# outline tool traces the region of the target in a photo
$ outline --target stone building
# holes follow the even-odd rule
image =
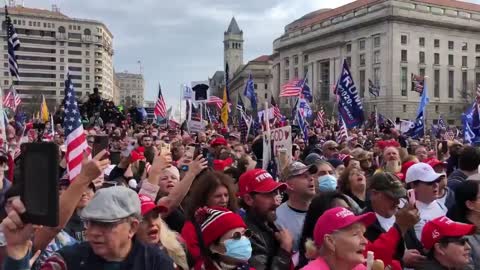
[[[441,113],[449,124],[460,124],[460,116],[468,104],[472,102],[476,87],[480,82],[480,5],[451,0],[359,0],[337,8],[319,10],[306,15],[286,26],[284,34],[273,42],[272,69],[274,94],[278,95],[282,84],[296,77],[302,77],[306,74],[315,97],[314,108],[321,104],[329,110],[336,111],[334,107],[335,99],[332,90],[340,75],[343,60],[347,60],[367,113],[376,107],[379,112],[390,118],[398,117],[413,120],[419,103],[419,93],[411,91],[411,73],[425,76],[430,101],[426,116],[428,123],[435,122]],[[368,79],[376,83],[380,88],[380,95],[375,98],[368,93]],[[293,99],[282,98],[281,107],[288,108],[293,105]]]
[[[95,20],[72,18],[60,12],[56,5],[49,10],[30,8],[19,6],[9,6],[8,11],[21,43],[21,47],[16,53],[18,59],[19,71],[21,80],[16,87],[24,105],[31,104],[35,106],[41,102],[41,95],[45,96],[48,105],[52,108],[64,99],[64,82],[68,67],[78,97],[84,98],[97,87],[103,98],[112,100],[114,96],[113,60],[113,36],[105,24]],[[9,75],[6,41],[0,48],[0,53],[4,56],[0,68],[2,77],[0,84],[3,89],[7,89],[12,81]],[[1,35],[6,39],[6,26],[3,18]],[[2,8],[0,12],[0,17],[5,18],[5,12]]]

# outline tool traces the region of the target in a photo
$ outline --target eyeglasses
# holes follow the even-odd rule
[[[84,221],[84,225],[86,229],[88,229],[92,227],[95,227],[105,231],[114,229],[114,228],[123,223],[127,222],[127,219],[121,219],[121,220],[114,222],[101,222],[97,221],[89,220]]]
[[[469,243],[469,242],[468,238],[464,237],[445,237],[440,240],[441,243],[446,243],[444,244],[452,243],[457,244],[463,246],[467,243]]]
[[[326,149],[333,151],[338,150],[338,147],[330,147]]]
[[[247,238],[251,238],[253,234],[253,232],[251,230],[247,229],[242,233],[243,232],[236,232],[232,235],[231,239],[238,240],[240,240],[242,236],[245,236]]]

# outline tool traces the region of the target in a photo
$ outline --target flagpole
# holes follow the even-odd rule
[[[181,87],[180,96],[179,102],[180,112],[180,118],[179,120],[181,124],[182,122],[182,106],[183,94],[182,90],[185,90],[183,89],[182,89],[182,85],[179,87]]]

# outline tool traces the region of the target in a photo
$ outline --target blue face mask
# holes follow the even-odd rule
[[[232,239],[225,240],[224,243],[226,249],[226,253],[223,255],[242,261],[248,261],[250,258],[252,253],[252,249],[250,241],[247,237],[243,236],[238,240]]]
[[[329,175],[324,175],[318,178],[319,190],[320,191],[324,192],[329,191],[335,191],[337,187],[337,180],[335,176],[331,175],[327,174]]]

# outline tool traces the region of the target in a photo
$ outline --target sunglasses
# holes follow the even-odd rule
[[[465,237],[445,237],[440,240],[440,242],[445,244],[452,243],[457,244],[463,246],[467,243],[469,243],[469,240]]]
[[[247,238],[251,238],[253,236],[253,232],[251,230],[247,229],[242,233],[240,232],[236,232],[232,235],[231,239],[238,240],[240,240],[242,236],[245,236]]]

